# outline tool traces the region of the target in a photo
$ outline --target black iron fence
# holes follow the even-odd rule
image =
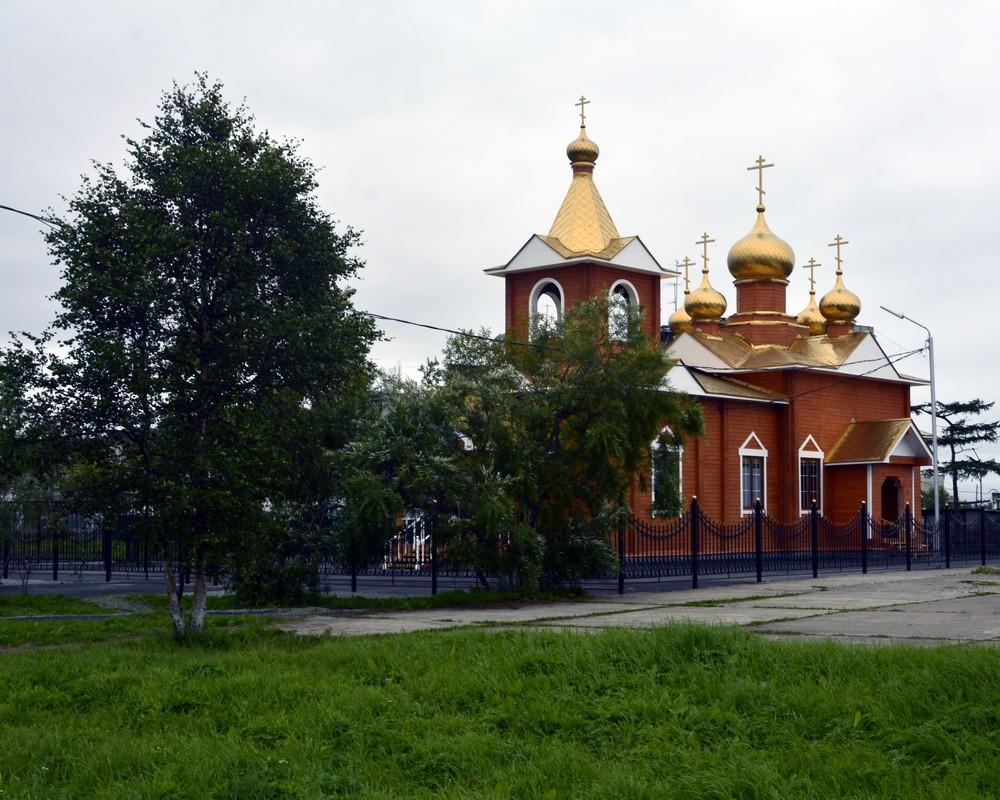
[[[680,581],[697,588],[700,580],[719,577],[763,579],[763,575],[784,575],[890,569],[938,568],[1000,561],[1000,517],[984,513],[964,514],[945,511],[936,530],[932,518],[912,516],[909,507],[898,521],[873,520],[863,504],[854,519],[836,523],[813,511],[790,523],[770,518],[759,504],[738,522],[723,524],[705,515],[695,499],[679,518],[650,522],[622,514],[610,543],[617,557],[617,574],[588,576],[587,584],[615,582],[622,593],[628,584],[644,584],[654,581]],[[148,578],[162,574],[161,552],[142,517],[124,516],[112,520],[85,516],[57,508],[6,504],[0,504],[0,573],[3,579],[59,579],[68,575],[101,574],[107,582],[115,577]],[[320,559],[316,565],[323,579],[349,578],[352,592],[357,590],[359,577],[419,586],[436,593],[440,577],[474,584],[478,576],[463,564],[449,562],[447,549],[435,543],[432,527],[420,518],[406,520],[381,553],[370,559],[344,557]]]

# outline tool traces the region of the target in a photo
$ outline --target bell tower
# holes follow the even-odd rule
[[[580,109],[580,131],[566,148],[572,174],[570,185],[548,233],[532,235],[507,264],[484,270],[488,274],[504,278],[506,285],[505,333],[511,338],[527,339],[533,319],[542,316],[562,317],[567,309],[584,300],[603,294],[612,303],[625,304],[643,309],[643,328],[653,341],[659,342],[660,320],[660,280],[679,274],[661,266],[637,236],[621,236],[594,182],[593,175],[600,148],[587,135],[585,107],[591,102],[582,96],[576,104]]]

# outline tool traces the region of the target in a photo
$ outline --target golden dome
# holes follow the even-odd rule
[[[842,277],[843,271],[838,267],[836,274],[836,282],[834,288],[820,299],[819,310],[825,319],[832,322],[849,322],[854,320],[861,311],[861,302],[857,295],[847,289],[844,285]]]
[[[693,321],[718,321],[724,314],[727,307],[727,302],[724,296],[712,287],[709,280],[707,269],[703,269],[703,279],[699,287],[686,298],[684,305],[684,309]]]
[[[737,281],[776,280],[787,280],[794,268],[794,252],[787,243],[771,232],[765,220],[763,205],[758,205],[757,210],[757,220],[751,231],[731,247],[727,259],[729,271]]]
[[[816,303],[814,291],[810,291],[810,298],[807,307],[800,312],[796,318],[796,322],[801,325],[805,325],[809,327],[810,336],[821,335],[826,331],[826,319],[820,311]]]
[[[581,126],[579,136],[568,144],[566,151],[568,158],[573,166],[580,165],[594,165],[599,155],[599,149],[597,145],[587,137],[585,127]]]
[[[679,305],[677,309],[671,314],[668,320],[668,324],[671,330],[674,334],[678,334],[692,330],[692,319],[685,309],[687,298],[691,293],[686,291],[684,304]]]

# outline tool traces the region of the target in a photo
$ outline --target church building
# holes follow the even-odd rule
[[[900,372],[869,329],[857,324],[862,302],[844,285],[842,248],[849,243],[838,234],[835,238],[836,279],[833,288],[816,301],[813,258],[803,267],[810,268],[808,302],[799,313],[788,313],[786,292],[796,263],[792,247],[771,231],[765,218],[763,171],[769,166],[760,156],[752,170],[758,171],[756,218],[748,234],[730,247],[726,264],[736,289],[736,311],[727,315],[727,301],[710,281],[709,234],[701,235],[701,282],[692,292],[688,284],[689,258],[678,264],[685,274],[684,301],[662,326],[661,280],[677,278],[679,271],[662,267],[638,236],[621,236],[593,181],[599,147],[588,138],[582,111],[580,133],[566,148],[572,172],[571,184],[547,235],[534,234],[506,264],[485,271],[505,280],[506,335],[524,339],[537,315],[561,316],[567,307],[604,293],[612,309],[619,304],[642,307],[644,330],[673,364],[667,376],[669,386],[698,399],[704,412],[705,434],[677,443],[668,428],[650,432],[654,455],[651,481],[644,490],[637,480],[628,502],[638,518],[648,520],[673,516],[695,495],[705,514],[724,524],[750,514],[758,497],[770,517],[791,522],[809,511],[814,501],[823,515],[837,522],[854,517],[863,501],[874,519],[898,520],[907,502],[919,515],[920,467],[931,464],[930,452],[911,418],[910,388],[927,382]]]

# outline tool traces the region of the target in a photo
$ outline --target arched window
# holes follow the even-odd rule
[[[799,481],[800,513],[809,513],[814,499],[821,514],[822,512],[822,479],[824,454],[811,434],[804,441],[798,451],[799,463]]]
[[[635,287],[629,282],[625,280],[617,280],[611,287],[609,291],[609,338],[620,340],[627,338],[630,315],[638,308],[638,297]]]
[[[747,438],[739,449],[740,463],[741,514],[749,514],[753,512],[755,501],[761,498],[763,509],[767,509],[766,482],[766,467],[768,451],[756,434],[752,432]]]
[[[664,427],[656,439],[651,444],[652,463],[651,468],[651,515],[655,517],[677,517],[683,513],[683,484],[682,480],[683,446],[668,427]]]
[[[561,320],[564,312],[564,294],[562,288],[558,282],[550,278],[544,278],[536,283],[532,290],[529,300],[529,315],[530,325],[533,330],[542,319],[548,324],[553,324]]]

